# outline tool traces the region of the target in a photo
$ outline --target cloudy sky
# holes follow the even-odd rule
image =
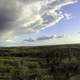
[[[80,43],[80,10],[80,1],[78,0],[0,0],[0,46],[29,46],[46,45],[64,44]]]

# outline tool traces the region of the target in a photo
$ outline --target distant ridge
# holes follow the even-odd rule
[[[45,48],[50,47],[80,47],[80,43],[75,44],[77,43],[73,44],[63,44],[51,45],[46,45],[34,46],[9,46],[5,47],[7,46],[1,47],[0,48],[24,48],[22,47],[30,48],[34,48],[32,47],[37,48],[38,48],[42,47],[40,48],[47,47]]]

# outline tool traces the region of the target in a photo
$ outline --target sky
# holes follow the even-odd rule
[[[69,44],[80,43],[80,10],[80,1],[78,0],[0,0],[0,46],[33,46],[48,45],[52,45]]]

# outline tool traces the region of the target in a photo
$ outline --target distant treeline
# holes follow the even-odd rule
[[[70,55],[77,56],[79,56],[80,54],[79,55],[80,51],[80,47],[74,46],[76,47],[72,46],[66,46],[62,45],[64,46],[51,46],[37,47],[16,47],[8,48],[10,47],[6,48],[0,48],[0,56],[14,56],[17,57],[17,56],[21,57],[19,56],[24,57],[28,56],[37,57],[44,57],[48,55],[49,56],[60,56],[58,57],[63,56],[65,57],[66,55],[66,57]]]

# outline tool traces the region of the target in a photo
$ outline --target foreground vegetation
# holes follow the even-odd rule
[[[63,45],[59,46],[52,46],[36,47],[22,47],[0,48],[0,80],[80,80],[80,45]]]

